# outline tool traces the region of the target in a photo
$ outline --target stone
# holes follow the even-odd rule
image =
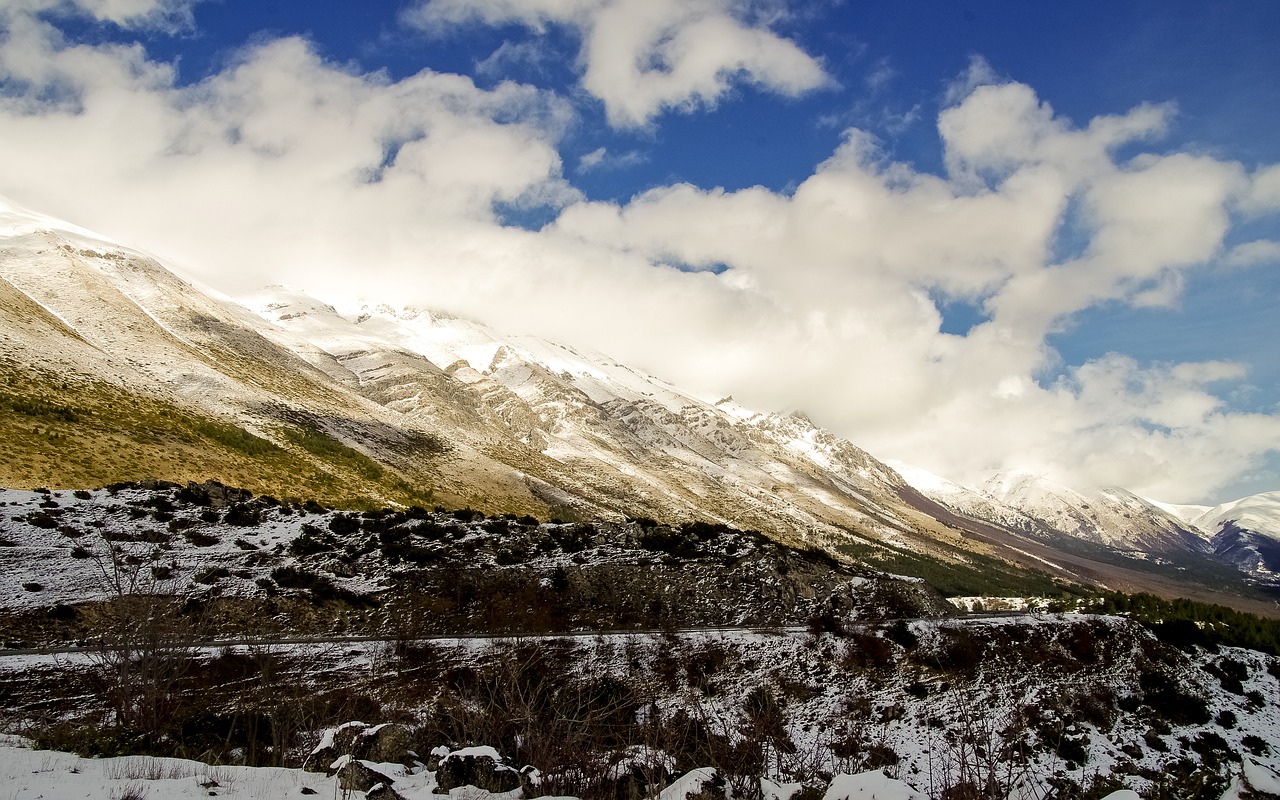
[[[387,723],[363,730],[357,736],[353,753],[355,757],[379,763],[399,763],[410,766],[417,761],[410,732],[406,726],[396,723]]]
[[[346,790],[353,790],[367,792],[376,785],[383,784],[389,787],[395,782],[392,778],[380,772],[368,762],[343,756],[331,766],[336,772],[339,782],[339,788]]]
[[[332,771],[328,766],[340,757],[346,755],[354,755],[354,745],[360,734],[370,726],[362,722],[352,721],[331,729],[326,730],[319,743],[303,763],[303,769],[312,772],[327,772],[332,775]]]
[[[386,784],[380,784],[375,785],[367,790],[365,794],[366,800],[405,800],[405,798]]]
[[[504,793],[521,787],[520,775],[515,768],[505,763],[499,754],[492,747],[472,747],[454,751],[439,760],[436,772],[437,787],[434,792],[443,794],[461,786],[471,786],[493,793]]]

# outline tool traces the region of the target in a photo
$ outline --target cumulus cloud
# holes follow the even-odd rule
[[[748,19],[744,5],[722,0],[444,0],[428,0],[405,14],[410,23],[428,30],[475,20],[488,24],[519,23],[538,31],[553,23],[574,28],[582,38],[583,88],[603,102],[610,124],[621,127],[641,127],[666,110],[686,111],[713,105],[739,80],[792,97],[825,85],[829,81],[820,63],[793,43],[773,33],[763,22]]]
[[[623,203],[587,202],[565,178],[558,146],[573,117],[566,100],[532,87],[508,82],[483,90],[464,77],[425,71],[399,80],[327,62],[304,39],[286,38],[248,46],[219,73],[188,87],[138,46],[70,44],[44,15],[9,11],[0,45],[0,75],[10,88],[0,100],[0,194],[166,255],[198,279],[234,294],[285,281],[339,304],[355,295],[429,306],[598,349],[711,397],[729,394],[761,410],[797,408],[858,444],[968,482],[995,468],[1028,468],[1070,483],[1117,483],[1175,502],[1206,498],[1280,447],[1280,416],[1234,412],[1222,399],[1246,374],[1236,363],[1140,364],[1122,355],[1065,365],[1046,338],[1098,303],[1141,305],[1177,303],[1185,276],[1205,263],[1262,264],[1272,242],[1225,248],[1236,215],[1270,213],[1275,172],[1175,151],[1123,160],[1117,156],[1163,134],[1175,120],[1169,106],[1146,106],[1074,126],[1022,84],[974,75],[938,120],[947,169],[937,176],[888,159],[869,135],[856,130],[792,192],[663,185]],[[639,14],[630,3],[595,0],[431,4],[422,13],[528,24],[582,24],[588,46],[609,12]],[[766,30],[749,26],[722,4],[694,3],[705,20],[750,34],[734,47],[755,59]],[[497,209],[537,205],[558,213],[553,223],[536,232],[505,226]],[[964,336],[943,333],[945,302],[965,302],[983,316]],[[695,96],[654,94],[621,118],[634,121]],[[655,2],[668,40],[698,22]],[[574,166],[603,168],[613,156],[601,149]],[[1064,236],[1080,243],[1067,254],[1059,245]]]

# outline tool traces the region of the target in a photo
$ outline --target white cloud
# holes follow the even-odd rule
[[[476,63],[476,74],[491,78],[499,78],[508,73],[513,66],[528,66],[540,72],[545,62],[552,55],[537,42],[513,43],[505,40],[492,54]]]
[[[190,28],[192,24],[192,7],[202,0],[8,0],[0,9],[0,17],[25,15],[43,12],[88,16],[99,21],[112,23],[120,27],[156,29],[173,32]]]
[[[582,156],[579,161],[577,171],[581,173],[590,171],[600,166],[607,154],[607,149],[603,146]]]
[[[610,153],[605,147],[601,147],[582,156],[576,169],[579,174],[597,170],[615,170],[635,166],[646,162],[647,158],[644,153],[637,151],[629,151],[619,154]]]
[[[1280,265],[1280,242],[1268,240],[1257,240],[1232,247],[1224,256],[1223,263],[1228,266],[1235,267],[1250,267],[1263,264]]]
[[[0,73],[13,89],[0,100],[0,195],[170,256],[201,280],[233,294],[284,281],[334,300],[356,293],[475,316],[503,328],[587,344],[708,395],[728,394],[761,409],[800,408],[854,442],[964,481],[992,468],[1024,467],[1074,483],[1115,482],[1175,502],[1204,498],[1280,447],[1280,416],[1232,412],[1221,399],[1243,375],[1242,366],[1220,364],[1142,365],[1117,355],[1080,365],[1062,365],[1045,336],[1099,302],[1142,304],[1178,302],[1183,278],[1201,263],[1252,262],[1274,252],[1271,242],[1245,244],[1222,256],[1233,212],[1266,213],[1272,172],[1177,152],[1119,162],[1116,149],[1161,134],[1171,123],[1171,109],[1150,105],[1076,126],[1060,118],[1025,85],[979,82],[938,120],[950,172],[935,176],[886,160],[871,137],[857,130],[792,193],[664,185],[622,204],[583,202],[565,178],[557,146],[572,117],[564,100],[513,82],[482,90],[465,77],[425,72],[399,80],[326,62],[303,40],[288,38],[248,47],[221,72],[194,86],[178,87],[171,67],[150,61],[139,47],[72,45],[39,16],[10,12],[0,50]],[[433,13],[548,24],[582,15],[596,19],[624,2],[431,4]],[[563,209],[556,221],[537,233],[502,226],[494,207],[532,203]],[[964,336],[945,334],[935,298],[966,301],[991,317]],[[1054,245],[1068,223],[1084,245],[1069,259],[1055,259]],[[717,4],[703,18],[752,31]],[[603,168],[616,156],[601,148],[575,166]]]
[[[740,80],[791,97],[823,86],[829,80],[820,64],[796,45],[745,17],[744,8],[727,0],[485,0],[429,0],[406,14],[408,22],[429,30],[473,20],[491,24],[517,22],[539,31],[551,23],[571,26],[582,35],[583,88],[603,102],[610,124],[621,127],[642,127],[665,110],[685,111],[713,105]]]
[[[1261,214],[1280,210],[1280,163],[1260,168],[1251,178],[1249,189],[1241,198],[1240,205],[1244,211],[1254,214]]]

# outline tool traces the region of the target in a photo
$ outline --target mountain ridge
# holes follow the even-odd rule
[[[1172,511],[1121,489],[1071,489],[1008,474],[976,489],[960,487],[905,465],[890,466],[798,413],[752,412],[729,399],[705,400],[601,354],[495,329],[439,312],[370,303],[345,312],[283,286],[266,289],[239,304],[201,290],[146,253],[11,207],[0,214],[0,366],[13,380],[0,419],[16,432],[6,483],[107,483],[153,476],[178,481],[216,479],[261,490],[381,503],[436,503],[565,518],[706,520],[764,532],[789,544],[818,547],[888,564],[917,556],[971,570],[991,558],[1072,581],[1106,585],[1117,576],[1141,590],[1171,592],[1169,584],[1141,575],[1149,567],[1231,563],[1263,581],[1272,576],[1260,552],[1280,536],[1265,517],[1227,544]],[[106,458],[111,448],[139,441],[133,461]],[[96,425],[97,439],[81,435]]]

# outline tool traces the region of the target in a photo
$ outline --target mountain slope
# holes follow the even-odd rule
[[[1109,547],[1146,553],[1207,553],[1210,549],[1206,536],[1195,526],[1187,523],[1157,505],[1119,487],[1092,487],[1076,490],[1027,472],[1006,471],[992,476],[981,487],[986,494],[1038,521],[1051,530]]]
[[[0,443],[0,485],[82,488],[151,477],[181,482],[213,479],[265,493],[350,505],[441,504],[567,520],[651,518],[673,523],[699,519],[760,531],[784,542],[817,546],[891,568],[961,569],[973,591],[1011,563],[1061,579],[1126,586],[1168,595],[1179,585],[1143,576],[1139,558],[1204,560],[1212,555],[1209,536],[1160,507],[1117,489],[1076,491],[1010,475],[975,492],[902,468],[909,479],[854,445],[817,427],[802,414],[755,413],[726,398],[713,403],[596,353],[497,330],[437,312],[369,305],[345,313],[300,293],[274,286],[240,306],[183,280],[149,255],[0,201]],[[1072,541],[1095,548],[1063,553]],[[1117,571],[1111,552],[1128,554]],[[1033,583],[1053,587],[1042,573]]]
[[[376,499],[423,502],[434,487],[445,498],[469,499],[473,487],[497,482],[514,508],[538,506],[512,471],[463,452],[463,467],[438,432],[409,422],[334,380],[340,369],[325,371],[260,333],[265,324],[246,310],[213,297],[182,280],[147,255],[14,207],[4,207],[0,220],[0,365],[6,379],[0,399],[8,456],[0,474],[6,485],[92,485],[148,477],[184,480],[212,478],[281,494],[309,494],[335,500]]]
[[[1212,535],[1212,544],[1216,556],[1237,566],[1243,571],[1262,581],[1273,584],[1280,583],[1280,491],[1259,494],[1223,504],[1205,511],[1192,520],[1193,524]]]
[[[530,337],[507,336],[476,323],[428,311],[369,306],[346,316],[303,295],[276,287],[257,295],[251,302],[267,319],[325,352],[354,373],[365,394],[410,417],[437,425],[543,484],[552,503],[578,506],[585,515],[611,511],[673,519],[704,517],[796,538],[860,535],[873,540],[906,538],[919,547],[948,531],[900,500],[901,477],[859,449],[817,428],[800,415],[754,414],[728,401],[709,403],[597,353],[586,353]]]

